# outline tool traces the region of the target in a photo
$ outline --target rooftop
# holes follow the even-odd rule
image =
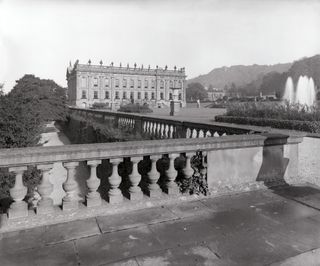
[[[320,191],[318,187],[305,184],[300,186],[287,186],[272,190],[261,190],[219,197],[208,197],[172,205],[154,207],[122,214],[115,214],[42,227],[23,231],[0,234],[0,265],[158,265],[316,265],[320,260]]]
[[[67,75],[74,73],[76,71],[85,71],[101,73],[109,73],[130,74],[153,75],[165,75],[181,77],[186,77],[185,72],[185,68],[178,68],[175,66],[170,70],[167,66],[163,67],[156,66],[156,68],[151,68],[150,65],[146,67],[142,65],[138,66],[136,63],[130,68],[129,64],[125,65],[120,64],[119,66],[115,66],[112,62],[110,65],[103,65],[102,60],[99,65],[91,64],[91,60],[86,64],[80,64],[78,59],[73,66],[70,64],[67,71]]]

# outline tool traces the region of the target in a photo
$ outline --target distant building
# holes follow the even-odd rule
[[[210,88],[207,90],[208,100],[211,101],[215,101],[219,99],[222,99],[225,95],[226,97],[226,93],[224,89],[218,88]]]
[[[185,81],[186,77],[184,68],[171,70],[159,68],[154,69],[141,67],[137,67],[136,64],[132,67],[126,66],[113,66],[113,62],[110,66],[104,66],[101,61],[99,65],[91,65],[90,59],[88,64],[79,64],[77,60],[73,67],[70,65],[67,70],[68,94],[69,104],[74,106],[83,107],[89,107],[96,103],[106,103],[109,107],[116,108],[123,104],[131,102],[140,103],[147,103],[153,106],[170,106],[170,101],[173,97],[171,88],[178,88],[178,98],[184,107],[186,102],[185,91]]]

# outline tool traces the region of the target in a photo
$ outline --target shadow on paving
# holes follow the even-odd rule
[[[291,259],[290,262],[296,258],[301,260],[300,253],[304,257],[308,256],[308,251],[320,248],[320,211],[305,204],[300,204],[297,199],[309,197],[318,197],[320,190],[306,185],[299,187],[286,186],[281,188],[249,192],[213,198],[207,198],[199,200],[171,205],[94,218],[10,233],[0,234],[0,265],[153,265],[268,265]]]

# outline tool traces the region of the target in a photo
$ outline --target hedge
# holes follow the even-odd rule
[[[154,112],[149,107],[147,104],[142,105],[138,104],[131,104],[133,103],[121,106],[119,110],[117,110],[121,112],[134,113],[147,113]]]
[[[229,116],[221,115],[215,117],[215,121],[220,122],[251,125],[258,126],[267,126],[275,128],[284,129],[303,131],[314,133],[320,133],[320,121],[310,121],[288,120],[275,119],[265,118],[242,117],[233,116]]]

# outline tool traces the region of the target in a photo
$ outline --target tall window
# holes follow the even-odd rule
[[[105,99],[109,99],[110,98],[109,91],[105,91]]]
[[[144,87],[146,88],[150,87],[148,85],[148,80],[145,80],[144,83]]]
[[[116,91],[115,94],[115,99],[119,99],[119,91]]]
[[[178,97],[180,97],[177,99],[182,100],[182,94],[180,92]]]
[[[151,94],[151,99],[154,100],[155,99],[155,95],[153,91]]]
[[[123,93],[123,97],[121,98],[126,99],[127,97],[126,91],[125,90]]]
[[[141,92],[138,92],[137,97],[140,101],[141,98]]]
[[[148,92],[145,92],[145,97],[144,97],[147,101],[148,99]]]
[[[93,81],[93,85],[94,87],[98,87],[98,78],[94,77]]]
[[[169,93],[169,100],[172,100],[172,93]]]
[[[94,91],[94,99],[98,99],[98,91]]]
[[[141,80],[138,80],[138,88],[141,88]]]
[[[134,88],[134,80],[132,78],[130,81],[130,88]]]
[[[160,88],[163,89],[164,87],[164,81],[162,79],[160,82]]]
[[[82,90],[82,97],[80,98],[84,99],[88,98],[86,96],[86,91],[84,90]]]
[[[126,88],[127,86],[127,79],[123,79],[123,87]]]
[[[163,100],[164,98],[164,93],[162,91],[160,94],[160,99]]]
[[[134,98],[134,92],[130,92],[130,99],[133,100]]]
[[[115,79],[115,87],[118,88],[119,86],[119,79]]]
[[[105,87],[109,87],[109,79],[107,77],[105,80]]]
[[[86,82],[87,81],[86,77],[82,77],[81,80],[81,87],[87,87]]]
[[[155,85],[155,81],[153,80],[152,79],[151,84],[152,89],[154,89]]]

